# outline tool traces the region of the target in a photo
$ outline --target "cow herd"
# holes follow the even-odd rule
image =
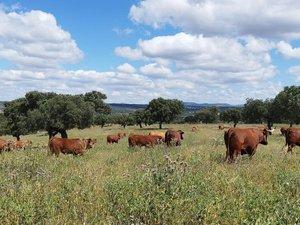
[[[269,131],[266,127],[248,128],[237,128],[233,127],[224,132],[224,140],[226,147],[225,161],[229,163],[235,162],[239,155],[248,154],[251,158],[255,153],[259,144],[268,145],[268,135],[273,133],[274,129]],[[166,144],[167,147],[182,145],[181,144],[184,132],[181,130],[174,130],[170,129],[165,132],[151,131],[148,135],[134,134],[129,134],[128,139],[128,143],[129,147],[143,147],[150,148],[156,145]],[[78,155],[83,155],[86,150],[93,148],[97,141],[96,139],[70,139],[53,137],[49,139],[48,145],[51,154],[59,155],[60,153]],[[300,146],[300,128],[280,128],[281,134],[285,137],[286,141],[285,145],[283,149],[286,152],[292,152],[292,149],[296,146]],[[24,149],[32,144],[32,142],[28,140],[7,141],[0,139],[0,152],[5,151],[17,150]],[[120,133],[107,135],[106,140],[108,144],[117,144],[119,140],[126,137],[126,133],[122,132]],[[196,127],[192,127],[191,132],[197,132],[198,128]],[[219,129],[223,130],[224,126],[219,125]]]

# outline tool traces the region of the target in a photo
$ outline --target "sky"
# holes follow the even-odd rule
[[[250,1],[230,0],[120,0],[100,1],[90,0],[80,1],[70,0],[66,1],[52,0],[34,1],[30,0],[18,1],[8,0],[0,1],[0,100],[5,101],[24,96],[27,91],[38,91],[77,94],[95,90],[106,93],[108,102],[125,103],[146,103],[155,98],[160,97],[200,103],[219,103],[242,104],[249,98],[257,98],[261,99],[272,98],[286,86],[300,85],[300,0],[254,0]]]

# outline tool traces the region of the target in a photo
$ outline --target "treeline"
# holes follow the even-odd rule
[[[270,129],[273,123],[288,123],[291,125],[300,123],[300,86],[285,87],[274,99],[261,100],[257,99],[248,99],[243,107],[230,109],[220,112],[218,108],[214,107],[201,110],[189,116],[183,117],[184,107],[183,102],[175,99],[165,99],[161,98],[153,99],[144,110],[138,110],[133,113],[121,114],[111,114],[111,107],[103,101],[107,98],[103,93],[94,91],[78,95],[66,95],[53,93],[31,92],[27,93],[24,97],[5,103],[5,107],[2,114],[0,114],[0,135],[11,135],[19,139],[21,135],[32,133],[43,130],[48,132],[49,138],[59,133],[63,137],[68,138],[67,130],[75,128],[84,129],[96,124],[102,126],[113,124],[118,124],[124,127],[132,125],[138,125],[142,128],[145,125],[158,124],[161,129],[164,123],[213,123],[222,122],[233,123],[235,125],[241,122],[246,123],[267,123]]]

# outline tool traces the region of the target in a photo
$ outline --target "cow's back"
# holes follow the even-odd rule
[[[296,145],[300,146],[300,128],[290,128],[286,130],[286,140],[287,144],[292,145]]]
[[[83,142],[79,139],[75,139],[57,138],[56,137],[49,140],[49,147],[52,153],[56,154],[56,155],[60,153],[67,154],[76,154],[74,155],[82,154],[84,150],[85,147]]]

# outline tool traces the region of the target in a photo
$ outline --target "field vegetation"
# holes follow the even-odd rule
[[[225,155],[225,148],[222,131],[217,129],[217,124],[203,125],[172,124],[165,127],[185,130],[185,139],[180,147],[167,148],[163,145],[150,149],[141,148],[129,149],[127,138],[122,139],[119,144],[106,145],[106,135],[124,131],[128,133],[146,133],[159,127],[156,125],[144,127],[132,126],[124,128],[117,126],[94,127],[82,130],[74,129],[68,131],[69,137],[94,138],[98,140],[96,147],[86,152],[83,156],[61,155],[57,157],[49,155],[47,146],[48,135],[45,131],[22,137],[33,141],[32,147],[22,151],[3,152],[0,156],[0,218],[1,224],[229,224],[300,224],[300,160],[299,147],[294,149],[294,153],[286,155],[280,152],[285,140],[279,133],[278,125],[274,135],[270,136],[268,146],[260,145],[258,151],[251,160],[246,156],[240,158],[236,164],[227,164],[222,162]],[[200,128],[195,133],[190,131],[192,126]],[[4,136],[6,140],[12,136]]]

